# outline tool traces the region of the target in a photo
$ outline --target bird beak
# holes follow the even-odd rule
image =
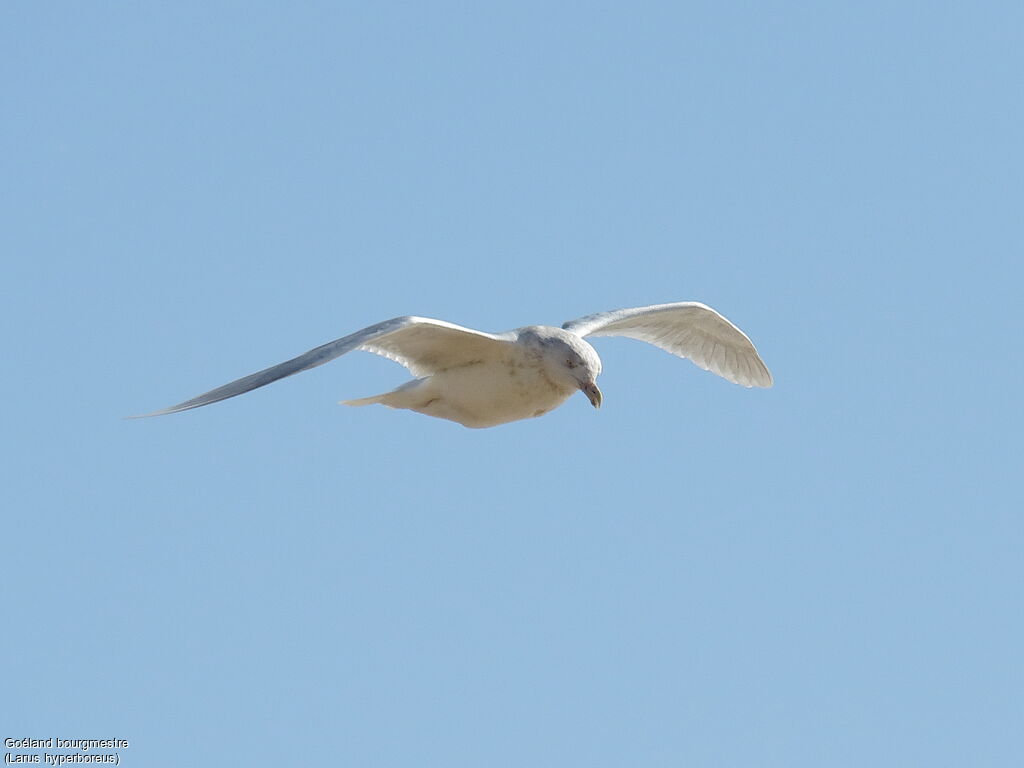
[[[587,396],[594,408],[600,409],[603,398],[601,391],[593,381],[580,386],[580,390]]]

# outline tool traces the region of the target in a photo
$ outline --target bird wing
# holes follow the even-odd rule
[[[406,316],[384,321],[313,349],[295,358],[236,380],[179,404],[147,414],[141,417],[164,415],[207,405],[242,394],[300,372],[319,366],[351,351],[359,349],[379,354],[402,364],[415,376],[420,377],[442,370],[496,357],[506,345],[514,344],[509,339],[434,319]]]
[[[734,383],[747,387],[771,387],[773,383],[771,374],[749,338],[727,319],[706,305],[696,302],[681,302],[618,310],[590,315],[564,323],[563,329],[581,336],[625,336],[650,343],[678,356],[689,359],[701,368],[712,372]]]

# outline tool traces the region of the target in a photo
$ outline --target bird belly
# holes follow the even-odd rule
[[[470,428],[483,428],[542,415],[561,405],[574,390],[558,387],[537,367],[521,361],[483,361],[440,371],[430,376],[410,382],[387,394],[352,402],[358,404],[380,403],[394,408],[409,409],[423,414],[456,422]]]

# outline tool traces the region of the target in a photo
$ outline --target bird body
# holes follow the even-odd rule
[[[347,405],[359,406],[379,403],[393,408],[408,409],[427,415],[450,420],[472,428],[482,428],[542,415],[562,404],[577,389],[560,384],[547,375],[539,356],[514,345],[507,345],[492,359],[476,359],[406,383],[391,392],[362,399],[343,401]]]
[[[161,415],[199,407],[232,397],[317,366],[357,349],[381,355],[403,364],[416,378],[390,392],[343,402],[355,406],[381,404],[453,421],[471,428],[483,428],[543,415],[564,403],[576,390],[582,391],[596,409],[604,399],[595,381],[603,368],[597,352],[583,337],[619,335],[646,341],[743,386],[771,387],[773,379],[750,340],[734,325],[710,308],[694,301],[604,312],[568,322],[562,327],[528,326],[499,334],[489,334],[437,320],[408,316],[385,321],[314,349],[291,360],[237,380],[192,399],[146,416]]]

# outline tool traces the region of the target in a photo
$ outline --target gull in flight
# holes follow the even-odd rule
[[[595,381],[603,368],[599,357],[586,338],[604,336],[624,336],[647,342],[744,387],[772,387],[773,378],[747,335],[709,306],[695,302],[680,302],[597,313],[567,322],[562,327],[528,326],[495,335],[428,318],[406,316],[384,321],[313,349],[293,359],[236,380],[181,403],[143,416],[156,416],[192,409],[239,395],[325,363],[356,349],[371,352],[401,363],[415,378],[390,392],[343,403],[355,406],[382,404],[456,422],[470,428],[483,428],[542,415],[564,403],[576,390],[582,391],[596,409],[602,404],[602,394]]]

